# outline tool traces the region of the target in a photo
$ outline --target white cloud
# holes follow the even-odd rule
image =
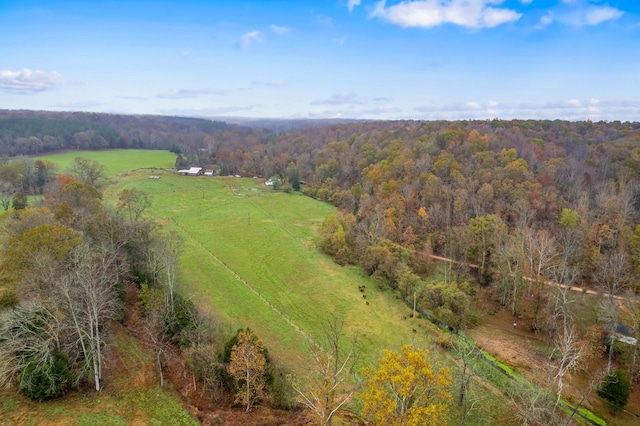
[[[363,103],[357,99],[357,94],[354,92],[350,92],[348,93],[341,93],[335,94],[330,97],[326,99],[313,101],[310,103],[313,105],[330,105],[353,104],[358,104]]]
[[[148,100],[144,97],[138,96],[120,95],[115,95],[117,96],[113,96],[113,98],[120,99],[128,100],[143,101]]]
[[[267,86],[278,87],[286,85],[283,81],[279,80],[272,80],[262,79],[264,80],[260,80],[254,81],[254,84],[258,85]]]
[[[260,105],[254,104],[253,105],[239,106],[225,106],[201,108],[200,107],[188,108],[162,109],[157,109],[156,112],[160,114],[201,117],[204,116],[213,116],[245,111],[250,111]]]
[[[521,0],[521,3],[527,5],[532,3],[534,1],[532,0]]]
[[[225,91],[219,91],[207,89],[179,89],[177,90],[171,89],[166,92],[161,93],[156,95],[157,98],[164,99],[191,99],[200,97],[200,96],[212,94],[219,95],[223,95]]]
[[[582,106],[582,102],[580,100],[574,99],[570,99],[566,101],[565,104],[568,107],[580,107]]]
[[[58,108],[77,110],[85,110],[91,108],[105,105],[105,103],[98,102],[92,101],[79,101],[75,102],[70,102],[53,104],[52,106]]]
[[[521,14],[509,9],[487,8],[484,12],[481,21],[484,23],[480,26],[491,28],[501,25],[505,23],[517,21],[522,15]]]
[[[318,109],[312,110],[307,113],[307,117],[318,119],[325,118],[342,118],[361,119],[370,117],[383,115],[387,116],[391,114],[397,114],[402,112],[401,108],[390,106],[383,106],[368,108],[363,108],[352,106],[350,106],[343,109]]]
[[[548,14],[541,17],[538,23],[534,28],[537,29],[543,29],[547,27],[551,24],[552,24],[554,20],[551,14],[549,12]]]
[[[242,48],[246,48],[251,44],[256,42],[260,42],[264,39],[263,38],[262,34],[258,31],[257,30],[253,30],[243,35],[240,40],[239,43]]]
[[[635,121],[640,114],[640,101],[603,101],[596,99],[585,100],[571,99],[556,102],[540,103],[515,102],[498,104],[494,101],[483,103],[478,103],[479,108],[469,108],[469,103],[464,103],[449,105],[425,105],[414,108],[419,114],[413,118],[434,120],[487,119],[497,118],[504,119],[547,119],[552,120],[556,119],[567,120],[610,120]]]
[[[468,109],[480,109],[480,104],[477,102],[471,101],[464,104],[464,107]]]
[[[584,21],[586,25],[597,25],[603,22],[611,20],[615,20],[621,17],[625,13],[618,9],[605,5],[607,6],[595,7],[589,7],[586,11]]]
[[[284,26],[281,26],[273,24],[270,26],[271,31],[279,35],[283,35],[288,33],[292,31],[292,29],[288,27]]]
[[[46,72],[38,70],[35,71],[25,68],[19,71],[0,70],[0,90],[21,94],[31,94],[52,89],[63,83],[63,79],[62,75],[56,72]]]
[[[324,27],[331,28],[334,26],[332,18],[327,16],[318,16],[317,19],[318,24]]]
[[[616,8],[612,7],[607,4],[601,6],[587,5],[583,2],[563,2],[567,5],[555,9],[554,14],[557,20],[565,24],[576,27],[593,26],[609,21],[616,20],[623,16],[625,12]]]
[[[347,5],[348,8],[350,12],[357,6],[360,5],[361,1],[362,0],[348,0]]]
[[[490,28],[519,20],[522,14],[511,9],[490,7],[489,5],[501,4],[504,0],[406,0],[394,5],[386,7],[386,0],[380,0],[370,14],[370,18],[380,18],[401,27],[433,27],[448,23],[470,28]]]

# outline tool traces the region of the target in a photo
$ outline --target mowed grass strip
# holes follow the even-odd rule
[[[260,180],[225,177],[188,177],[166,172],[160,180],[146,180],[146,173],[137,172],[121,178],[116,187],[108,188],[113,195],[122,189],[134,187],[150,194],[154,203],[149,211],[168,227],[178,230],[185,239],[182,266],[181,281],[200,306],[214,310],[230,322],[255,330],[265,341],[270,350],[287,359],[290,367],[295,367],[307,353],[304,336],[292,327],[291,322],[316,340],[321,334],[321,322],[335,316],[345,320],[345,334],[356,339],[362,351],[362,364],[375,365],[383,348],[398,349],[402,344],[413,342],[422,346],[430,344],[435,328],[427,321],[402,319],[410,310],[390,292],[383,291],[357,267],[341,267],[317,249],[318,228],[325,216],[334,211],[332,206],[295,193],[287,194],[264,187]],[[358,285],[366,285],[366,300],[358,290]],[[233,272],[242,278],[258,295],[236,278]],[[216,258],[230,269],[225,269]]]
[[[36,156],[32,157],[34,159],[48,160],[58,165],[60,173],[64,173],[71,167],[76,157],[81,157],[97,161],[106,167],[105,174],[110,177],[129,171],[144,168],[173,168],[176,160],[176,154],[168,151],[156,150],[128,149],[119,149],[115,150],[95,151],[67,151],[59,153]]]

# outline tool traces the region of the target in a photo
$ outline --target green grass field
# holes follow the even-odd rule
[[[256,179],[190,177],[164,172],[160,180],[150,180],[144,170],[120,178],[116,184],[108,188],[111,197],[124,188],[135,187],[151,195],[153,204],[150,213],[160,219],[161,223],[178,231],[184,239],[181,282],[202,308],[214,310],[226,320],[238,326],[250,327],[261,336],[271,351],[293,368],[303,363],[306,345],[305,335],[315,338],[320,335],[321,322],[335,316],[345,320],[345,334],[357,340],[363,354],[362,363],[370,365],[374,364],[383,348],[398,349],[402,344],[413,342],[422,346],[430,344],[436,328],[426,321],[403,320],[410,310],[391,293],[383,291],[357,267],[341,267],[317,249],[317,228],[325,216],[334,210],[333,206],[293,193],[274,192]],[[366,285],[366,300],[357,289],[362,284]],[[420,329],[420,333],[413,333],[412,328]]]
[[[102,164],[106,167],[105,173],[108,177],[112,177],[118,174],[142,168],[173,168],[176,160],[176,154],[167,151],[153,150],[109,150],[105,151],[72,151],[32,157],[35,159],[49,160],[57,164],[59,168],[59,172],[64,173],[73,163],[75,157],[83,157],[91,160],[95,160]]]

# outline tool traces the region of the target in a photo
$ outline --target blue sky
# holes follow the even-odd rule
[[[640,121],[640,0],[407,0],[241,1],[154,0],[66,1],[0,0],[0,109],[74,110],[119,113],[205,116],[304,118],[434,119],[513,118]]]

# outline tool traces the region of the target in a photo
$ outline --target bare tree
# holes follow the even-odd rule
[[[107,167],[94,160],[90,160],[82,157],[76,157],[71,167],[71,172],[78,181],[90,185],[95,185],[96,181],[104,176],[104,173]]]
[[[99,391],[102,377],[102,371],[105,324],[108,319],[114,319],[120,315],[122,307],[121,302],[117,294],[117,286],[126,266],[118,258],[118,254],[108,249],[105,245],[89,246],[85,244],[75,249],[71,256],[72,268],[69,274],[61,280],[61,292],[66,303],[66,307],[72,319],[78,342],[82,348],[85,364],[93,375],[96,390]]]
[[[628,284],[628,254],[620,247],[616,247],[603,253],[596,270],[595,279],[603,290],[605,296],[602,302],[602,309],[601,320],[607,324],[609,333],[607,373],[610,371],[612,362],[615,339],[617,328],[619,321],[619,307],[616,299]]]
[[[514,382],[516,386],[512,387],[511,398],[516,408],[516,416],[520,425],[524,426],[535,425],[550,425],[555,424],[554,419],[554,406],[555,398],[549,391],[547,387],[530,386],[527,384]]]
[[[293,379],[293,386],[299,397],[300,402],[310,409],[316,416],[322,426],[331,425],[333,416],[352,396],[359,387],[359,383],[353,381],[353,367],[356,361],[355,345],[354,341],[346,349],[343,344],[342,337],[343,321],[333,317],[332,319],[323,323],[321,344],[310,343],[310,348],[313,358],[310,368],[311,373],[309,378],[302,384]]]
[[[0,312],[0,385],[8,385],[16,379],[25,368],[30,367],[46,375],[55,361],[54,356],[55,351],[61,351],[63,326],[55,315],[43,305],[35,300],[21,304],[18,308]]]
[[[11,206],[11,204],[15,190],[13,186],[10,182],[0,182],[0,205],[6,212]]]
[[[476,357],[478,349],[472,341],[460,339],[461,340],[454,340],[454,346],[460,358],[460,385],[458,397],[458,404],[462,410],[461,426],[464,426],[471,413],[474,409],[479,400],[477,397],[471,397],[471,385],[473,377],[473,372],[470,367],[470,362]]]
[[[118,197],[118,208],[127,212],[131,222],[137,222],[142,214],[151,204],[151,200],[146,192],[135,189],[125,189],[121,191]]]
[[[175,311],[175,302],[177,283],[177,279],[179,260],[183,245],[183,240],[177,233],[172,231],[166,236],[157,242],[154,248],[155,254],[160,270],[160,284],[164,287],[170,314],[173,315]]]
[[[522,270],[524,257],[523,248],[518,237],[511,235],[507,235],[504,242],[496,244],[494,249],[496,268],[501,281],[501,289],[500,301],[502,305],[506,305],[510,300],[512,316],[517,314],[517,303],[521,295],[519,290],[522,284]]]

